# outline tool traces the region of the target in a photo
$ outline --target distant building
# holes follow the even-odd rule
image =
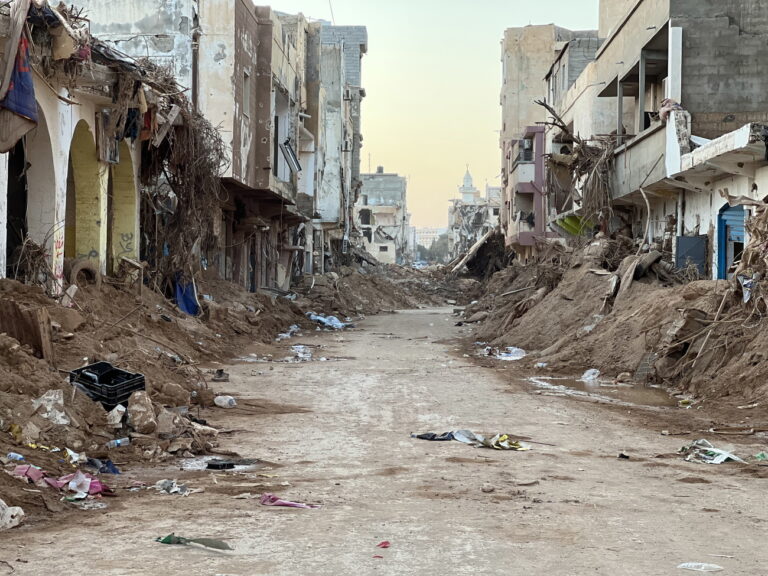
[[[408,234],[409,226],[409,215],[407,211],[407,179],[394,173],[385,173],[383,167],[379,166],[375,174],[361,174],[362,186],[361,193],[355,209],[355,222],[362,235],[365,248],[383,263],[402,263],[407,259],[409,252]]]
[[[472,177],[467,167],[462,186],[458,187],[460,198],[453,200],[449,211],[449,231],[452,247],[452,256],[457,256],[467,251],[470,247],[491,230],[497,227],[500,211],[500,195],[502,191],[498,188],[486,187],[486,193],[485,198],[474,185]]]
[[[447,228],[415,228],[415,239],[416,245],[425,247],[426,248],[430,248],[435,240],[436,240],[441,236],[447,233]]]

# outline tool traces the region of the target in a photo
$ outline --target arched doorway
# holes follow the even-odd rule
[[[27,234],[27,201],[28,195],[25,145],[22,138],[8,153],[7,204],[6,237],[5,250],[6,248],[5,260],[6,264],[5,277],[12,278],[17,277],[17,265],[22,247]]]
[[[48,280],[54,290],[57,284],[60,286],[62,271],[64,250],[63,241],[64,236],[63,221],[58,220],[62,217],[57,214],[57,186],[50,135],[43,110],[38,106],[38,126],[25,136],[27,164],[27,213],[26,218],[28,234],[32,241],[45,248],[50,260],[49,265],[54,276]]]
[[[104,261],[103,247],[106,243],[106,227],[103,223],[106,207],[104,202],[106,178],[102,178],[103,171],[99,162],[94,136],[86,121],[80,120],[75,129],[70,148],[67,184],[67,200],[65,226],[65,256],[69,258],[88,258],[98,265]]]
[[[733,274],[731,269],[735,261],[740,261],[745,245],[745,211],[743,206],[732,206],[726,205],[720,211],[718,217],[718,232],[717,263],[718,279],[727,279]]]
[[[120,264],[121,258],[138,259],[138,250],[136,234],[137,216],[137,203],[136,182],[133,161],[128,143],[124,140],[119,143],[119,163],[111,166],[108,185],[108,208],[107,269],[111,272],[115,272]]]

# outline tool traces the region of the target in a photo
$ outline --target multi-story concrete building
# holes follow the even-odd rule
[[[502,40],[502,85],[500,102],[502,109],[502,127],[500,141],[502,156],[502,185],[503,189],[500,222],[507,246],[532,251],[536,237],[544,231],[524,228],[525,236],[519,237],[520,225],[516,220],[521,212],[532,214],[541,203],[530,197],[544,193],[543,188],[536,191],[519,192],[518,182],[531,183],[529,175],[513,174],[516,168],[527,169],[521,162],[534,162],[532,144],[532,140],[524,137],[529,128],[545,118],[544,110],[535,100],[545,100],[552,97],[546,78],[555,60],[560,60],[563,73],[558,77],[561,81],[553,91],[559,96],[580,73],[578,56],[588,51],[591,44],[597,42],[597,31],[574,32],[551,24],[507,29]],[[540,222],[546,222],[546,214],[539,214]],[[566,51],[573,57],[561,58]]]
[[[707,276],[726,278],[746,240],[745,218],[750,208],[729,204],[724,197],[762,198],[761,186],[768,186],[762,127],[768,120],[768,107],[762,97],[768,76],[763,71],[768,53],[768,5],[754,0],[730,0],[723,2],[688,0],[603,0],[600,7],[600,28],[597,43],[590,35],[578,34],[553,57],[547,76],[549,99],[568,130],[549,126],[545,144],[555,164],[549,174],[562,183],[556,172],[565,170],[570,189],[560,190],[560,197],[550,189],[548,213],[549,225],[563,231],[590,231],[598,224],[607,231],[621,231],[659,250],[682,266],[688,260],[695,262]],[[584,180],[570,181],[569,166],[575,157],[574,139],[611,151],[610,205],[587,215]],[[531,51],[551,55],[550,47],[545,45]],[[535,121],[545,121],[546,114],[543,110]],[[574,67],[583,69],[574,80]]]
[[[307,220],[295,207],[301,166],[299,158],[301,130],[300,113],[306,100],[304,70],[306,21],[300,17],[293,21],[293,34],[284,29],[279,15],[267,7],[257,7],[246,0],[180,0],[170,11],[149,0],[118,0],[110,4],[85,0],[94,33],[135,58],[148,56],[156,62],[170,66],[181,85],[188,87],[197,109],[217,127],[229,149],[230,162],[221,182],[229,194],[220,207],[219,245],[222,249],[213,255],[213,262],[222,276],[252,290],[264,287],[288,288],[293,274],[302,269],[304,249],[294,245],[295,226]]]
[[[381,262],[394,264],[403,262],[409,250],[408,243],[409,215],[407,209],[407,179],[395,173],[385,173],[381,165],[374,174],[361,174],[362,186],[360,197],[355,207],[355,219],[362,235],[364,247]]]

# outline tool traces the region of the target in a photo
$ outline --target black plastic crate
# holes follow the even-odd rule
[[[145,379],[143,374],[129,372],[116,368],[108,362],[99,362],[94,364],[79,368],[70,372],[70,383],[76,386],[93,400],[101,402],[105,409],[112,410],[116,405],[126,403],[132,393],[136,391],[145,389]]]

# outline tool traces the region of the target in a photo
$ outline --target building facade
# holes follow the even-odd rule
[[[605,0],[600,3],[600,28],[596,39],[590,34],[576,33],[552,56],[550,44],[525,49],[536,53],[535,62],[545,54],[551,59],[546,76],[548,100],[561,121],[556,126],[548,124],[544,139],[548,159],[544,170],[546,232],[557,231],[563,236],[588,233],[598,229],[630,235],[647,248],[657,249],[680,267],[693,262],[705,276],[725,279],[733,268],[749,235],[744,223],[751,210],[748,201],[764,197],[761,187],[767,186],[763,127],[768,121],[768,106],[761,97],[767,80],[763,70],[768,52],[768,6],[754,0],[703,1],[687,0]],[[586,175],[572,169],[582,159],[584,146],[603,152],[601,163],[608,177],[608,202],[597,202],[595,188]],[[507,179],[506,208],[516,205],[509,188],[530,179],[510,176],[524,167],[508,163],[518,145],[512,143],[505,162]],[[529,125],[547,122],[548,113],[542,109]],[[521,232],[506,224],[508,240]],[[514,212],[505,211],[505,218],[512,220]]]
[[[468,167],[461,184],[458,188],[458,197],[451,202],[448,215],[448,231],[451,242],[451,253],[454,258],[468,251],[474,244],[488,233],[498,227],[501,208],[501,189],[487,186],[484,195],[475,185]]]
[[[362,185],[360,197],[355,207],[355,219],[362,235],[362,246],[381,262],[392,264],[402,264],[410,252],[408,240],[410,227],[407,206],[407,179],[394,173],[385,173],[381,165],[374,174],[361,174]]]

